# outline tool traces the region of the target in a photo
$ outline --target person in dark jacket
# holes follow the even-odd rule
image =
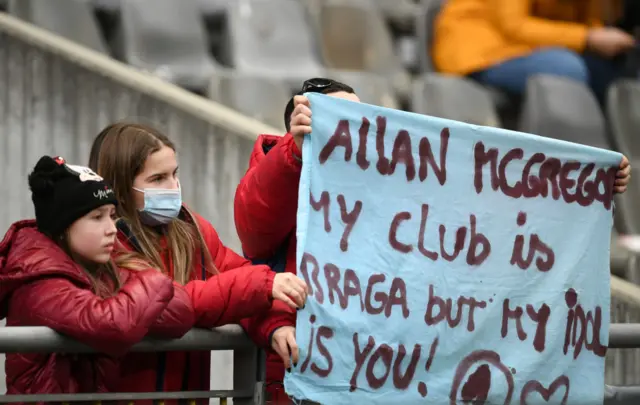
[[[195,312],[195,318],[176,319],[186,331],[192,327],[211,328],[228,324],[240,323],[246,318],[266,316],[277,302],[292,310],[304,305],[307,288],[305,282],[293,274],[276,274],[266,265],[254,265],[224,245],[210,223],[183,204],[175,146],[166,135],[149,126],[123,122],[109,125],[97,136],[91,151],[89,166],[113,184],[118,202],[118,237],[125,249],[125,256],[138,257],[151,263],[176,282],[176,289],[185,290],[190,298]],[[195,351],[163,353],[130,353],[122,362],[119,392],[208,391],[210,384],[210,352]],[[258,343],[268,340],[267,327],[256,322],[249,329],[249,336]],[[277,318],[277,326],[293,326],[292,320]],[[168,405],[179,401],[163,401]],[[204,405],[209,400],[197,400]],[[140,405],[148,402],[136,401]]]
[[[145,269],[144,262],[128,263],[112,260],[112,252],[117,242],[114,218],[117,201],[112,188],[88,168],[65,164],[64,158],[43,156],[28,177],[37,219],[19,221],[12,225],[0,243],[0,319],[6,318],[8,327],[27,326],[46,326],[92,347],[98,353],[77,355],[68,353],[8,354],[5,360],[7,394],[42,394],[107,392],[113,390],[118,369],[118,358],[149,333],[163,329],[162,319],[192,315],[192,309],[187,307],[178,314],[163,315],[174,295],[173,285],[169,278],[153,269]]]

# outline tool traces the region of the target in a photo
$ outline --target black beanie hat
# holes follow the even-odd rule
[[[43,156],[38,162],[28,179],[34,205],[37,225],[39,230],[49,236],[56,237],[60,235],[75,221],[95,209],[108,204],[118,205],[113,189],[104,182],[103,178],[99,176],[89,168],[67,164],[63,158]]]

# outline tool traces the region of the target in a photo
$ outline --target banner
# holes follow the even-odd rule
[[[288,395],[329,405],[354,404],[602,404],[604,393],[604,359],[608,342],[610,296],[609,287],[609,256],[613,185],[621,154],[527,134],[478,126],[342,100],[318,94],[308,94],[313,114],[313,132],[304,140],[297,223],[297,272],[313,289],[305,308],[297,313],[297,337],[301,360],[284,378]]]

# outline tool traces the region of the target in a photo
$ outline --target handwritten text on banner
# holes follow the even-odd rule
[[[609,242],[612,219],[612,186],[620,154],[520,133],[481,127],[312,94],[313,133],[304,140],[298,216],[298,273],[314,289],[304,310],[298,312],[297,337],[301,360],[285,380],[287,392],[294,397],[329,404],[454,404],[458,403],[517,404],[602,404],[604,381],[604,357],[608,340],[609,310]]]

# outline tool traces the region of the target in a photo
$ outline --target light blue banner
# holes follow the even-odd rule
[[[621,154],[506,130],[482,127],[343,100],[317,94],[309,94],[313,115],[313,133],[305,138],[297,224],[297,272],[314,289],[304,310],[298,311],[297,334],[301,360],[285,378],[286,391],[293,397],[329,405],[354,404],[603,404],[604,358],[608,341],[609,315],[609,245],[612,222],[612,185]]]

